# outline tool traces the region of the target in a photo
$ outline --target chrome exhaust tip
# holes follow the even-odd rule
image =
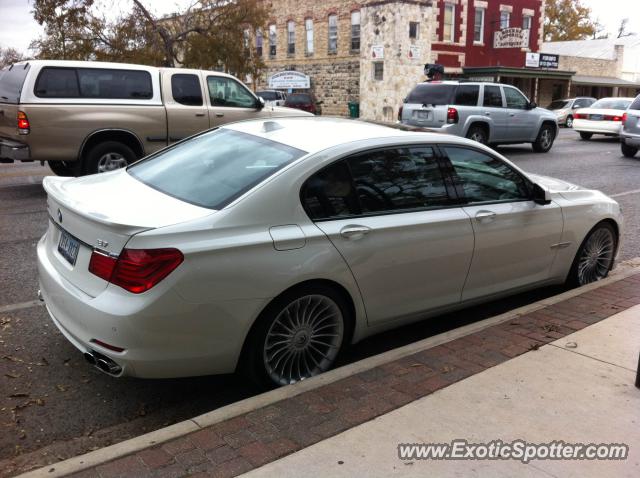
[[[39,301],[44,302],[44,298],[43,297],[40,289],[38,289],[37,292],[37,297]]]
[[[92,353],[88,352],[84,352],[83,356],[88,363],[94,366],[96,366],[96,360]]]
[[[112,376],[119,376],[122,371],[122,367],[111,359],[99,353],[92,350],[90,350],[82,354],[87,362],[95,367],[102,372]]]

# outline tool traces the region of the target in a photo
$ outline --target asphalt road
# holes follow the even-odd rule
[[[49,320],[43,307],[35,302],[37,288],[35,246],[46,227],[45,195],[40,184],[43,176],[50,173],[47,167],[30,163],[15,165],[0,165],[0,476],[64,458],[137,435],[203,413],[256,393],[238,377],[229,376],[166,380],[113,379],[88,366],[78,351],[66,341]],[[640,160],[621,157],[618,141],[609,139],[580,140],[572,130],[563,130],[549,154],[534,154],[529,146],[500,147],[500,152],[528,171],[553,176],[603,191],[615,197],[622,205],[626,221],[621,256],[622,260],[640,256]],[[371,338],[354,347],[342,361],[353,361],[512,309],[558,292],[560,288],[548,288],[429,320]]]

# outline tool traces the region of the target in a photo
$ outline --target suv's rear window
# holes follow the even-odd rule
[[[307,104],[311,104],[312,102],[311,98],[309,95],[303,94],[295,94],[287,97],[286,102],[286,104],[294,105]]]
[[[307,153],[286,145],[248,134],[225,129],[218,129],[195,137],[128,167],[129,173],[137,179],[155,189],[181,200],[207,208],[220,209],[291,162]]]
[[[632,103],[629,108],[629,109],[634,110],[640,110],[640,94]],[[1,82],[1,78],[0,80]]]
[[[546,109],[553,110],[563,109],[568,107],[569,105],[569,101],[565,100],[556,100],[549,104]]]
[[[259,91],[258,90],[257,95],[263,98],[264,100],[269,101],[277,100],[278,96],[276,92],[272,91]]]
[[[444,105],[452,103],[458,85],[446,84],[423,83],[416,86],[409,94],[406,99],[406,103],[412,103],[424,105]]]
[[[149,99],[153,96],[150,72],[136,70],[81,68],[44,67],[40,73],[36,82],[35,91],[36,96],[46,98],[81,98],[104,99]]]
[[[18,104],[24,80],[30,68],[29,64],[18,64],[1,71],[0,72],[0,103],[5,103]]]

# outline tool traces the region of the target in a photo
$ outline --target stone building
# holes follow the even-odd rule
[[[537,53],[541,44],[545,0],[265,0],[272,16],[264,30],[246,33],[246,41],[254,53],[262,58],[266,66],[265,74],[254,82],[258,88],[278,87],[287,88],[284,84],[269,83],[269,79],[287,77],[283,72],[296,71],[296,75],[308,78],[308,89],[289,89],[295,91],[312,91],[322,103],[323,114],[347,115],[349,101],[359,102],[361,117],[387,121],[395,119],[402,100],[417,83],[425,80],[424,64],[437,62],[444,65],[448,76],[507,82],[516,85],[533,99],[550,97],[556,81],[568,82],[573,72],[551,68],[527,68],[527,53]]]

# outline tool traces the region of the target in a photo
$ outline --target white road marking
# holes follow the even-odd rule
[[[631,190],[615,194],[611,195],[609,196],[613,198],[624,196],[640,193],[640,189],[634,189],[636,190]]]
[[[25,302],[6,305],[4,306],[0,306],[0,313],[4,313],[11,312],[18,310],[44,305],[44,303],[39,300],[34,300]]]

